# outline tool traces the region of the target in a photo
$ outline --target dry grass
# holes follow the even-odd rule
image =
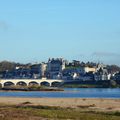
[[[88,108],[86,107],[90,107],[92,106],[83,107],[83,105],[81,109],[81,107],[76,109],[68,108],[64,108],[52,106],[33,105],[29,104],[29,102],[25,102],[27,103],[23,103],[20,105],[0,105],[0,120],[57,120],[62,119],[66,120],[67,119],[72,120],[76,119],[74,120],[120,120],[120,112],[100,112],[92,111]]]
[[[79,108],[87,108],[96,107],[96,105],[94,104],[90,105],[82,105],[76,106]]]

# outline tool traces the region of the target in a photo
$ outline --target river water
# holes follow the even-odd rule
[[[61,98],[59,97],[64,98],[113,98],[120,99],[120,88],[116,88],[112,89],[108,88],[65,88],[64,91],[55,92],[51,91],[53,92],[39,91],[32,91],[28,92],[18,91],[20,92],[16,91],[16,92],[11,91],[7,92],[3,91],[0,92],[0,96],[9,97],[36,97],[40,98],[41,97],[56,98]]]

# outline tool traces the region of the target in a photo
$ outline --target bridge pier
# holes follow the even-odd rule
[[[15,87],[17,84],[18,83],[14,83]]]
[[[4,86],[4,84],[1,84],[2,89]]]
[[[26,83],[27,86],[29,86],[29,83]]]
[[[50,84],[49,82],[51,88],[52,84],[50,81]]]

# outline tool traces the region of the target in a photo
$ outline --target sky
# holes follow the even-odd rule
[[[115,64],[120,65],[120,0],[0,0],[0,61],[6,60],[11,61],[26,63],[31,62],[46,61],[50,58],[55,57],[53,58],[62,57],[69,60],[77,59],[75,60],[86,61],[101,62],[109,64]]]

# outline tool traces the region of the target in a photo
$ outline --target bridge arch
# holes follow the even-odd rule
[[[23,81],[20,81],[16,83],[16,85],[21,86],[27,86],[27,83]]]
[[[44,81],[39,84],[42,86],[51,86],[51,84],[49,82],[45,81]]]
[[[28,85],[31,86],[39,86],[40,84],[38,82],[32,81],[31,82],[30,81]]]
[[[4,83],[4,87],[7,86],[15,86],[15,84],[13,82],[9,81],[8,81]]]
[[[57,87],[61,85],[61,82],[57,81],[55,81],[51,83],[52,88],[53,87]]]

